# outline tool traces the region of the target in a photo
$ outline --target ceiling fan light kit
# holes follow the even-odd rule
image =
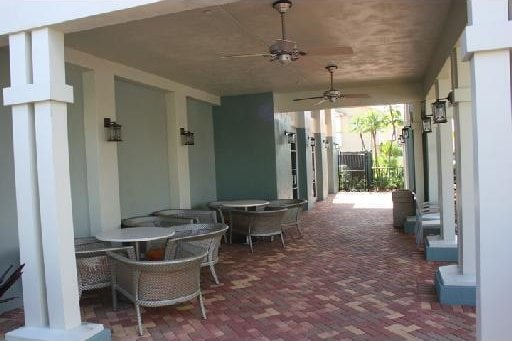
[[[339,99],[348,98],[366,98],[370,97],[366,94],[343,94],[340,90],[334,89],[334,83],[333,85],[334,76],[334,72],[338,69],[337,65],[333,64],[328,64],[325,68],[330,74],[330,88],[324,92],[322,96],[318,96],[305,98],[301,98],[293,99],[293,101],[298,101],[316,99],[321,99],[316,105],[320,104],[327,101],[334,103]]]

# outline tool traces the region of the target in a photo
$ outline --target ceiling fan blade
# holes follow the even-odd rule
[[[345,98],[369,98],[371,97],[367,94],[342,94],[342,97]]]
[[[322,47],[318,48],[306,49],[308,55],[313,56],[319,56],[340,55],[349,55],[354,53],[352,47],[348,46],[336,46],[332,47]]]
[[[258,57],[270,57],[274,56],[268,53],[260,53],[258,54],[249,54],[233,55],[229,55],[221,56],[221,58],[241,58]]]
[[[314,104],[314,106],[317,106],[321,104],[327,100],[323,99],[322,100]]]
[[[317,97],[313,97],[303,98],[293,99],[293,101],[311,100],[312,99],[322,99],[325,97],[321,96],[315,96]]]

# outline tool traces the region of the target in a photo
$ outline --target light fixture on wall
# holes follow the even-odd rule
[[[316,143],[315,138],[313,137],[309,137],[310,146],[313,147],[315,147]]]
[[[295,144],[296,142],[296,133],[292,132],[289,132],[285,131],[284,133],[287,138],[287,143],[290,144]]]
[[[401,135],[405,141],[406,140],[409,138],[410,134],[410,130],[408,129],[412,128],[408,126],[404,126],[402,129],[402,133]]]
[[[336,143],[333,143],[334,149],[339,150],[340,148],[340,144]]]
[[[194,133],[185,130],[185,128],[180,128],[180,134],[182,138],[182,144],[185,145],[193,145],[195,144],[194,139]]]
[[[427,117],[422,120],[422,127],[423,133],[431,133],[432,131],[432,125],[431,118],[429,117]]]
[[[104,126],[107,130],[106,135],[107,141],[116,142],[121,142],[122,140],[122,126],[116,122],[111,120],[111,118],[104,118]]]
[[[451,91],[446,98],[437,99],[436,101],[432,103],[432,110],[433,122],[436,123],[446,123],[447,121],[446,108],[446,103],[447,101],[453,104],[453,91]]]
[[[328,139],[324,139],[322,140],[324,148],[327,149],[330,147],[330,144]]]
[[[398,143],[400,144],[404,144],[405,143],[405,139],[403,135],[399,135],[398,139]]]

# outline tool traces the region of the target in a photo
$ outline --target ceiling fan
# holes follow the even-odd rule
[[[264,53],[231,55],[223,56],[223,58],[235,58],[258,57],[263,57],[270,58],[269,61],[278,61],[282,64],[288,64],[299,59],[300,57],[308,54],[313,55],[331,55],[352,54],[353,52],[352,47],[340,46],[314,49],[309,52],[306,52],[298,49],[296,42],[287,39],[286,35],[285,16],[292,6],[292,2],[289,0],[276,0],[272,5],[274,9],[280,13],[281,21],[281,39],[276,39],[275,43],[269,46],[269,53]]]
[[[304,98],[293,99],[293,101],[297,101],[317,99],[322,99],[316,105],[320,104],[327,100],[331,102],[331,103],[335,103],[337,99],[350,98],[367,98],[371,97],[367,94],[342,94],[341,90],[334,89],[333,82],[333,78],[334,72],[338,67],[334,64],[328,64],[325,68],[330,74],[330,88],[324,92],[322,96],[319,96]]]

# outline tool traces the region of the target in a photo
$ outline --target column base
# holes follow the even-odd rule
[[[437,261],[456,262],[458,259],[458,253],[457,236],[455,236],[455,240],[449,241],[444,240],[439,236],[427,236],[425,243],[425,256],[427,261]]]
[[[448,265],[446,266],[442,266],[436,271],[435,282],[435,288],[440,304],[457,305],[463,305],[476,306],[476,275],[468,275],[460,274],[457,265]]]
[[[404,233],[409,234],[413,234],[415,233],[416,217],[417,216],[407,216],[405,222],[403,226]]]
[[[10,332],[5,335],[5,341],[86,341],[112,341],[110,329],[105,329],[102,324],[82,323],[80,326],[69,330],[61,330],[42,327],[22,327]]]

